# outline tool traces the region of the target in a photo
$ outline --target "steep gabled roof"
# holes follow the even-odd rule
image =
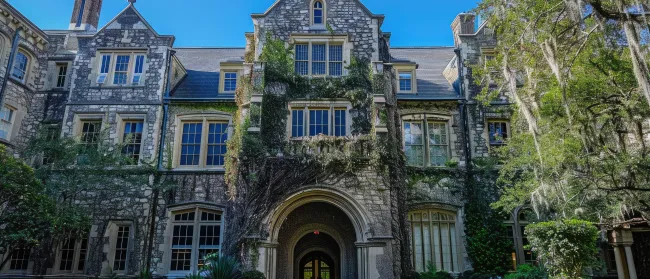
[[[172,39],[172,46],[175,39],[176,38],[172,35],[162,35],[158,34],[155,30],[145,19],[139,12],[135,7],[133,3],[129,3],[129,5],[119,13],[112,19],[94,34],[98,34],[100,33],[106,29],[111,25],[116,22],[119,18],[125,15],[129,15],[131,13],[135,14],[140,20],[155,36],[160,37],[171,37]]]
[[[381,22],[385,15],[381,14],[375,14],[370,11],[360,0],[350,0],[357,2],[357,3],[368,15],[372,17],[379,18],[380,20],[380,24],[381,26]],[[264,13],[260,14],[259,13],[250,15],[254,18],[267,16],[274,8],[278,6],[279,3],[283,1],[284,0],[277,0],[274,4],[269,7]]]
[[[453,85],[444,77],[443,73],[449,63],[456,55],[453,47],[392,47],[390,50],[392,63],[418,63],[416,71],[417,85],[418,92],[398,94],[398,99],[420,99],[424,100],[433,99],[453,99],[459,97]]]

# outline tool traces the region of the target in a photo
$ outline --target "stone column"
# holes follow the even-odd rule
[[[259,252],[258,259],[257,270],[263,273],[267,279],[276,279],[277,253],[277,244],[269,243],[261,243],[258,249],[258,254]]]
[[[625,268],[620,252],[621,254],[620,247],[618,246],[614,246],[614,252],[615,256],[616,266],[618,277],[620,279],[625,279]]]
[[[358,278],[361,279],[371,279],[380,278],[381,275],[378,269],[378,264],[377,260],[378,256],[383,255],[385,243],[381,242],[382,243],[357,243]]]
[[[634,259],[632,253],[631,246],[629,245],[625,245],[624,248],[626,256],[629,275],[630,279],[637,279],[636,271],[635,266]]]

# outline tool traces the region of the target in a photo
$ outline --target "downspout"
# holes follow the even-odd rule
[[[151,267],[153,244],[155,233],[155,224],[157,212],[158,202],[160,191],[156,186],[159,182],[161,178],[161,173],[163,170],[162,166],[163,162],[163,149],[165,140],[168,115],[169,96],[171,88],[172,68],[172,58],[175,52],[170,48],[167,55],[168,60],[167,63],[167,78],[164,96],[162,101],[163,105],[163,117],[160,129],[161,133],[160,137],[159,146],[158,162],[156,171],[154,175],[154,183],[152,203],[148,242],[146,264],[145,271],[151,271]]]
[[[15,32],[12,43],[12,47],[10,53],[9,60],[7,65],[6,70],[2,84],[2,86],[0,89],[0,109],[3,107],[5,91],[10,74],[12,65],[13,65],[15,56],[18,48],[18,45],[20,37],[19,34],[21,30],[22,32],[22,27],[18,27]]]
[[[461,49],[457,47],[454,51],[457,57],[457,63],[459,87],[458,97],[463,97],[459,103],[459,107],[460,117],[463,135],[463,147],[464,149],[466,166],[465,166],[469,179],[469,174],[471,170],[471,149],[470,144],[469,129],[467,124],[469,123],[467,103],[468,96],[465,96],[464,87],[463,64],[462,62]]]

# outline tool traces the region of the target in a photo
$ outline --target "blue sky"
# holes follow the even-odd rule
[[[276,1],[274,0],[138,0],[135,6],[158,33],[176,35],[176,47],[189,46],[245,46],[244,32],[253,31],[250,13],[262,13]],[[451,22],[458,13],[468,11],[474,8],[478,0],[361,0],[373,13],[386,15],[382,31],[392,32],[391,46],[449,46],[454,44],[450,29]],[[74,0],[7,0],[11,4],[42,29],[67,29],[71,14]],[[101,27],[128,5],[127,0],[104,0],[100,21]]]

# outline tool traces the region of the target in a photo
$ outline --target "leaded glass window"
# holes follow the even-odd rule
[[[222,216],[221,212],[207,209],[198,208],[195,208],[173,213],[172,223],[173,229],[171,242],[171,256],[170,271],[196,271],[205,265],[205,257],[212,254],[219,254],[221,247],[221,238]]]
[[[449,272],[461,272],[458,261],[457,233],[454,215],[435,210],[423,210],[409,213],[409,220],[411,227],[412,237],[413,261],[416,271],[421,272],[426,271],[427,265],[431,262],[437,269]]]
[[[330,45],[329,48],[329,75],[332,76],[341,76],[343,73],[343,46],[341,45]]]
[[[326,45],[324,44],[312,44],[312,74],[315,75],[325,75],[326,73]]]
[[[307,44],[299,44],[295,45],[295,72],[301,75],[308,75],[309,73],[309,45]]]

